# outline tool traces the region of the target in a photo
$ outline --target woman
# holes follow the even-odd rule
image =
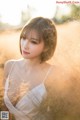
[[[22,59],[14,60],[10,60],[5,63],[4,72],[5,70],[4,81],[5,87],[4,100],[5,104],[10,112],[14,116],[16,120],[35,120],[39,119],[38,116],[40,112],[39,109],[40,106],[43,101],[46,100],[48,94],[47,93],[49,90],[51,85],[53,89],[53,87],[52,84],[51,84],[57,75],[58,71],[55,66],[48,63],[46,62],[53,56],[56,46],[57,40],[57,36],[56,29],[54,23],[50,19],[41,17],[37,17],[33,19],[30,22],[24,26],[21,32],[20,37],[20,41],[19,43],[20,47],[20,51],[23,58]],[[47,112],[49,109],[49,105],[47,108]]]

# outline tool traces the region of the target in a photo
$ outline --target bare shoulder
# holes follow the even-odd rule
[[[11,67],[15,60],[11,59],[13,60],[9,60],[5,62],[4,67],[4,71],[8,73],[10,68],[11,68]]]
[[[11,59],[11,60],[6,61],[4,65],[4,71],[8,73],[12,65],[16,60],[15,59]]]
[[[4,65],[4,74],[3,83],[4,86],[5,82],[5,81],[8,76],[12,66],[16,61],[17,64],[20,60],[21,62],[21,59],[15,60],[17,59],[12,59],[7,61],[6,61]]]
[[[16,64],[20,62],[21,61],[23,60],[21,59],[16,59],[18,60],[14,59],[13,59],[6,61],[4,65],[4,69],[10,70],[9,69],[11,68],[12,64],[14,64],[16,61]]]
[[[4,65],[4,67],[8,67],[8,66],[12,65],[12,63],[16,60],[12,59],[7,61],[6,61]]]

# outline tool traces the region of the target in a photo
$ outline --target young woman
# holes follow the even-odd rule
[[[42,102],[42,101],[46,100],[48,89],[50,89],[51,85],[53,88],[53,85],[51,84],[55,77],[55,74],[59,72],[57,71],[56,73],[56,68],[55,66],[48,63],[47,60],[49,60],[53,55],[56,47],[57,37],[56,29],[54,23],[50,19],[41,17],[37,17],[33,19],[30,22],[24,26],[21,32],[20,37],[20,41],[19,43],[20,47],[20,51],[23,58],[22,59],[14,60],[10,60],[5,63],[4,72],[5,70],[4,81],[5,85],[4,102],[11,114],[13,114],[16,120],[37,120],[36,116],[39,114],[39,108]]]

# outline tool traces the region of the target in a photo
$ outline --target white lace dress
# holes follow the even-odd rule
[[[15,106],[12,104],[8,96],[9,81],[9,74],[8,77],[5,84],[5,85],[4,100],[5,104],[9,110],[9,112],[13,114],[16,120],[33,120],[33,118],[37,115],[39,111],[38,109],[40,104],[41,104],[42,100],[46,98],[47,94],[46,88],[45,87],[44,82],[47,77],[49,73],[51,68],[50,67],[42,83],[35,87],[31,90],[27,92],[26,93],[17,103]],[[12,67],[14,66],[13,64]]]

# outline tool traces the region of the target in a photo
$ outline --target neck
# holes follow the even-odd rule
[[[35,66],[40,66],[41,64],[41,60],[39,59],[24,59],[25,63],[26,66],[30,68],[37,67]]]

